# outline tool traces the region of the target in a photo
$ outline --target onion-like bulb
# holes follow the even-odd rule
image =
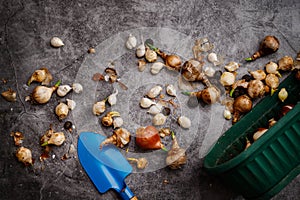
[[[261,97],[264,95],[265,91],[265,87],[262,81],[258,80],[253,80],[249,82],[247,90],[249,96],[254,99],[254,98]]]
[[[281,88],[281,89],[278,94],[278,98],[279,98],[281,102],[283,102],[287,99],[288,95],[288,93],[286,89],[285,88]]]
[[[168,55],[163,52],[159,51],[158,54],[162,57],[165,62],[166,67],[171,70],[180,71],[182,62],[179,56],[173,54],[169,55]]]
[[[172,169],[177,169],[181,168],[182,165],[186,164],[187,158],[185,150],[179,146],[178,142],[173,132],[172,133],[172,146],[170,150],[168,151],[168,155],[166,159],[166,164]]]
[[[259,50],[253,54],[250,58],[247,58],[244,60],[249,61],[253,61],[260,57],[274,53],[279,49],[280,44],[278,39],[274,36],[266,36],[262,42],[260,44]]]
[[[187,129],[191,127],[191,121],[188,117],[184,116],[180,116],[177,120],[178,124],[183,128]]]
[[[71,86],[67,85],[61,85],[57,88],[56,92],[58,96],[63,97],[67,95],[72,89]]]
[[[160,113],[159,113],[155,115],[152,120],[153,125],[158,126],[165,124],[165,123],[167,119],[167,118],[164,114]]]
[[[16,100],[16,95],[17,95],[16,91],[12,90],[13,89],[8,89],[8,90],[1,93],[2,97],[6,100],[10,102],[15,102]]]
[[[264,80],[266,77],[266,72],[265,74],[264,70],[258,69],[260,70],[250,71],[250,73],[254,79],[259,80]]]
[[[256,141],[267,131],[269,130],[265,128],[259,128],[253,135],[253,140]]]
[[[54,132],[56,133],[51,133],[51,135],[49,139],[50,140],[45,141],[42,145],[41,143],[41,146],[45,146],[51,144],[58,146],[62,145],[64,142],[66,138],[65,137],[64,133],[62,132]]]
[[[278,65],[274,62],[271,61],[265,65],[266,72],[270,74],[274,74],[279,76],[280,78],[281,76],[281,75],[278,71]]]
[[[65,119],[67,116],[69,112],[69,108],[67,104],[61,102],[56,106],[55,111],[56,114],[59,118],[59,120]]]
[[[232,123],[236,123],[240,118],[242,114],[248,113],[252,108],[252,100],[246,95],[242,95],[238,97],[234,100],[233,107],[234,111],[233,116]]]
[[[140,106],[143,108],[148,108],[153,105],[156,104],[155,102],[148,98],[144,97],[140,100]]]
[[[146,51],[146,48],[143,42],[142,44],[138,45],[136,51],[136,55],[139,59],[140,58],[144,56]]]
[[[104,100],[94,103],[92,111],[93,111],[93,114],[98,116],[99,115],[105,112],[106,108],[106,107],[105,103],[107,99],[104,99]]]
[[[225,86],[230,86],[234,84],[236,75],[234,73],[228,72],[223,72],[220,78],[220,82],[223,86],[227,87]]]
[[[33,81],[38,82],[42,84],[43,85],[49,85],[52,80],[53,79],[51,74],[48,70],[47,68],[40,68],[42,69],[34,70],[36,71],[32,74],[27,83],[29,86]]]
[[[24,147],[20,147],[16,152],[16,156],[20,162],[24,163],[26,165],[32,165],[33,163],[32,154],[30,149]]]
[[[125,44],[128,49],[132,49],[136,47],[137,43],[137,41],[136,37],[131,34],[129,34],[129,36]]]
[[[135,141],[137,145],[138,146],[142,149],[147,150],[153,150],[160,149],[164,149],[164,147],[162,143],[159,135],[159,131],[153,126],[147,126],[145,127],[141,127],[136,130],[136,139]]]
[[[146,60],[151,63],[155,62],[157,59],[157,53],[153,50],[149,48],[146,48],[145,57]]]
[[[211,86],[197,92],[181,92],[184,94],[190,96],[196,96],[198,100],[202,100],[204,103],[209,104],[213,104],[217,102],[219,100],[220,96],[220,90],[215,86]]]
[[[278,62],[278,66],[279,70],[286,71],[290,71],[292,70],[294,66],[294,62],[292,57],[288,56],[285,56],[281,58]]]
[[[37,103],[39,104],[43,104],[48,103],[53,93],[57,88],[60,84],[62,82],[58,81],[53,87],[39,86],[35,87],[31,95],[32,99]]]
[[[155,98],[161,93],[162,89],[162,87],[158,85],[157,85],[153,87],[147,92],[147,95],[148,97],[153,99],[154,98]]]
[[[180,71],[182,62],[179,56],[178,55],[170,54],[170,55],[163,52],[159,49],[148,43],[146,45],[152,50],[156,52],[165,62],[166,67],[171,70]]]
[[[266,77],[265,81],[266,85],[268,85],[271,89],[271,94],[272,96],[278,87],[279,85],[279,81],[280,82],[278,77],[274,74],[268,74]]]

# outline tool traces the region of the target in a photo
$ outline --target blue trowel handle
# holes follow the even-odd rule
[[[135,196],[134,195],[127,185],[125,185],[125,187],[120,191],[119,192],[120,196],[125,200],[137,200],[139,199]]]

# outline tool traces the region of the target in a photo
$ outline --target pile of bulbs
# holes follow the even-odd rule
[[[41,84],[36,86],[35,87],[30,95],[25,97],[25,101],[29,101],[35,104],[46,104],[50,101],[52,96],[56,92],[57,96],[62,98],[66,96],[72,91],[78,94],[82,92],[84,87],[79,83],[74,83],[71,85],[65,84],[61,86],[61,81],[57,81],[53,86],[49,86],[53,79],[53,77],[49,70],[45,67],[35,70],[27,81],[27,85],[30,86],[34,82]],[[12,132],[11,134],[14,138],[15,146],[19,147],[15,154],[18,160],[26,165],[34,165],[34,160],[30,149],[22,146],[24,138],[24,134],[18,131],[16,132]],[[50,129],[46,131],[45,134],[41,136],[41,146],[45,146],[46,148],[50,145],[60,146],[64,143],[66,138],[64,132],[56,132],[52,129],[52,125],[50,125]],[[66,119],[68,115],[69,111],[75,109],[76,105],[76,102],[70,99],[66,99],[66,102],[59,102],[55,109],[55,113],[60,121]],[[16,92],[11,89],[2,93],[2,96],[8,101],[12,102],[16,101]],[[53,37],[50,41],[50,45],[55,48],[59,48],[65,45],[59,37]],[[43,161],[44,159],[41,154],[40,160]],[[68,127],[68,130],[70,130],[74,127]],[[68,121],[68,123],[72,125],[72,123]]]

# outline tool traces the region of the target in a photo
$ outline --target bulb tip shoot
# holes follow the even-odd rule
[[[145,43],[147,47],[148,46],[151,50],[156,51],[158,50],[156,47],[151,44],[147,42]]]
[[[61,84],[61,80],[59,80],[55,83],[55,87],[57,87]]]
[[[165,146],[162,146],[161,149],[166,152],[168,152],[168,151]]]
[[[235,90],[235,89],[232,88],[229,94],[230,96],[231,97],[232,97]]]
[[[191,92],[184,91],[186,92],[182,92],[182,94],[189,96],[191,96]]]
[[[272,88],[271,87],[271,91],[270,95],[273,96],[273,95],[276,91],[276,89]]]
[[[245,58],[245,61],[253,61],[253,60],[250,56],[249,58]]]
[[[41,146],[45,146],[48,145],[48,141],[47,141],[42,144],[41,145]]]
[[[174,139],[175,137],[175,135],[174,131],[171,131],[171,138]]]

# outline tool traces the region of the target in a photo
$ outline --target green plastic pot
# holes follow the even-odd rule
[[[277,92],[272,96],[267,96],[261,101],[247,114],[243,118],[224,133],[215,144],[204,159],[204,167],[209,173],[219,177],[230,187],[247,199],[269,199],[280,191],[293,179],[300,173],[300,81],[295,78],[295,73],[291,73],[280,85]],[[268,121],[272,118],[278,116],[282,107],[287,104],[293,104],[296,106],[290,111],[248,148],[245,151],[246,141],[251,138],[258,128],[264,127],[268,128]],[[289,95],[285,102],[281,102],[278,98],[278,93],[282,87],[287,89]]]

